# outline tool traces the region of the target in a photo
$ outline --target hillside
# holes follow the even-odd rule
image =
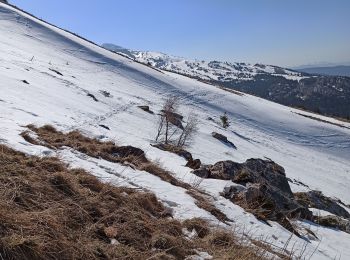
[[[321,221],[321,217],[339,215],[339,221],[349,222],[350,187],[350,124],[288,107],[247,94],[220,88],[197,80],[167,71],[159,71],[107,50],[65,31],[48,24],[0,2],[0,139],[3,161],[11,166],[0,165],[2,174],[1,185],[13,193],[7,194],[9,199],[5,209],[13,209],[20,216],[37,216],[29,218],[47,238],[56,237],[41,227],[56,227],[53,218],[42,218],[48,212],[59,212],[64,215],[56,203],[53,211],[48,200],[43,208],[30,208],[32,204],[47,198],[43,192],[58,192],[28,185],[31,175],[59,188],[65,203],[68,195],[76,193],[78,199],[69,205],[78,212],[85,206],[91,206],[91,201],[83,205],[80,199],[85,195],[100,205],[100,199],[108,199],[102,210],[91,208],[90,217],[98,224],[115,225],[126,229],[119,230],[115,237],[130,229],[137,230],[137,242],[146,234],[147,254],[152,255],[154,247],[166,255],[174,247],[161,238],[159,244],[153,239],[159,229],[160,214],[164,207],[180,227],[182,244],[186,250],[167,259],[183,259],[190,255],[189,244],[204,251],[193,252],[195,259],[212,259],[208,254],[216,255],[212,247],[196,245],[194,237],[199,237],[200,229],[181,230],[186,220],[197,218],[207,221],[209,226],[222,229],[241,238],[245,246],[254,245],[265,249],[264,256],[304,257],[308,259],[350,259],[350,235],[346,225],[331,226]],[[165,99],[175,95],[180,100],[179,113],[184,116],[180,121],[186,126],[188,114],[193,113],[198,121],[198,132],[187,149],[195,159],[200,159],[202,170],[211,174],[203,175],[186,166],[188,162],[185,158],[156,147],[157,124]],[[239,191],[239,196],[260,184],[253,181],[268,181],[268,190],[280,201],[288,203],[281,209],[267,206],[278,206],[273,199],[264,209],[257,205],[244,205],[244,200],[236,201],[230,192]],[[125,196],[124,189],[155,194],[149,205],[136,194],[130,202],[141,200],[141,207],[130,207],[139,221],[136,226],[120,225],[129,221],[129,211],[123,211],[106,219],[109,207]],[[92,174],[104,183],[119,188],[117,194],[91,191],[79,179],[80,175],[66,176],[67,170],[82,168],[81,175]],[[20,222],[18,233],[0,239],[0,257],[5,243],[27,249],[28,241],[20,238],[36,238],[35,229],[27,230],[27,222]],[[325,211],[323,207],[303,199],[312,190],[319,190],[329,199],[322,199],[333,206]],[[113,250],[134,247],[125,237],[113,242],[103,240],[103,250]],[[17,214],[10,215],[7,210],[5,215],[0,213],[0,223],[9,223],[4,227],[0,224],[0,235],[15,229],[13,219]],[[47,170],[36,165],[49,156],[55,157],[70,167],[56,168],[57,164],[49,164]],[[302,77],[310,77],[291,71],[276,70],[285,78],[292,77],[296,82]],[[222,174],[220,165],[231,165],[240,175]],[[213,246],[217,249],[232,244],[226,236]],[[219,119],[226,112],[231,125],[223,129]],[[65,178],[42,178],[49,171],[55,175],[63,175],[72,182],[65,182]],[[248,77],[259,71],[257,64],[244,74]],[[13,168],[28,156],[24,169]],[[25,200],[21,199],[35,190],[37,195]],[[215,138],[219,134],[226,136],[229,142]],[[66,237],[68,230],[61,230],[59,237]],[[90,239],[81,245],[97,245]],[[52,249],[59,251],[64,249],[60,244]],[[138,106],[148,106],[150,111],[143,110]],[[276,67],[266,67],[264,74]],[[7,154],[15,156],[15,160],[10,161]],[[149,210],[157,206],[152,215]],[[94,237],[101,243],[101,236]],[[34,211],[27,214],[25,210]]]
[[[147,64],[156,68],[181,74],[213,84],[218,85],[251,94],[285,105],[304,109],[324,115],[350,119],[350,101],[350,78],[341,76],[324,76],[328,73],[316,73],[307,74],[308,71],[296,71],[271,65],[259,64],[236,63],[216,61],[204,61],[190,60],[157,52],[139,51],[135,51],[127,49],[111,44],[104,44],[103,47],[124,55],[132,59],[142,63]],[[316,74],[326,74],[324,75],[314,75]]]

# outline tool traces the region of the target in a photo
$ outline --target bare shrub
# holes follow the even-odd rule
[[[188,117],[186,125],[185,125],[184,129],[178,139],[177,144],[178,147],[183,147],[189,145],[194,137],[198,131],[198,124],[199,122],[196,115],[192,113],[191,113]]]
[[[185,128],[182,123],[183,116],[179,113],[180,99],[177,97],[168,97],[165,101],[162,108],[157,124],[157,132],[155,140],[158,142],[159,141],[167,145],[171,144],[178,147],[182,147],[188,145],[196,134],[198,130],[198,120],[195,114],[189,114]]]
[[[171,96],[166,99],[163,105],[158,123],[158,124],[156,140],[157,142],[162,135],[164,139],[164,144],[168,144],[171,140],[171,138],[175,135],[178,130],[177,129],[179,126],[179,120],[181,117],[178,112],[179,105],[180,103],[179,98],[175,96]]]

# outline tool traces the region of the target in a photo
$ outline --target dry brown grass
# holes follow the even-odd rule
[[[173,235],[176,226],[181,227],[179,222],[162,218],[163,207],[153,194],[135,191],[102,183],[97,179],[82,170],[70,170],[56,158],[44,158],[30,157],[10,149],[4,146],[0,146],[0,254],[3,259],[108,259],[122,257],[129,259],[140,259],[144,256],[153,255],[151,251],[154,236],[160,232],[168,234],[178,240],[184,240]],[[113,246],[109,240],[113,238],[117,239],[122,245]],[[183,252],[188,252],[186,247]],[[167,227],[173,227],[170,231]]]
[[[123,163],[127,162],[130,163],[138,169],[148,172],[173,185],[186,189],[188,194],[194,198],[197,206],[209,212],[219,220],[225,222],[229,220],[227,216],[212,204],[209,197],[195,189],[191,185],[181,181],[174,177],[172,173],[162,168],[159,163],[150,161],[146,158],[144,152],[137,148],[130,149],[130,146],[122,147],[118,147],[114,142],[104,142],[84,136],[80,132],[76,131],[65,133],[58,131],[52,126],[48,125],[38,128],[33,125],[27,125],[29,129],[37,134],[39,140],[34,140],[27,132],[23,132],[22,135],[28,142],[35,144],[42,143],[49,147],[57,149],[61,148],[64,146],[70,147],[80,152],[96,158],[102,158],[112,162]],[[131,155],[130,151],[134,151]]]
[[[195,204],[199,207],[207,211],[214,216],[219,220],[224,223],[231,220],[226,216],[226,215],[212,204],[208,195],[202,193],[197,190],[193,189],[190,189],[186,192],[196,200]]]
[[[183,259],[199,248],[212,254],[215,259],[258,259],[258,250],[250,247],[240,245],[232,233],[227,233],[223,236],[221,231],[212,231],[206,222],[199,219],[189,220],[183,223],[175,220],[163,217],[164,207],[153,194],[117,187],[103,183],[93,176],[80,169],[70,169],[56,158],[40,158],[23,154],[0,144],[0,259],[149,259]],[[195,229],[200,236],[190,241],[183,236],[182,228]]]

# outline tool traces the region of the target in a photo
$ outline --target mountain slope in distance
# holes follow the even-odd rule
[[[325,75],[336,76],[345,76],[350,77],[350,66],[348,65],[340,65],[338,66],[317,67],[312,67],[297,69],[298,71],[306,73],[315,74]]]
[[[177,57],[157,52],[131,50],[111,44],[104,44],[103,47],[112,51],[116,52],[136,61],[149,65],[155,68],[168,71],[173,72],[187,76],[209,83],[255,95],[287,106],[296,107],[328,116],[338,117],[346,119],[350,119],[350,78],[341,76],[331,76],[310,74],[276,66],[260,64],[251,64],[240,62],[203,61],[193,60]]]

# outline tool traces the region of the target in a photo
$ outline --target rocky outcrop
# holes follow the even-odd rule
[[[288,182],[284,169],[279,165],[270,160],[254,159],[250,159],[243,163],[238,163],[231,161],[222,161],[215,164],[203,167],[192,172],[200,177],[230,180],[238,184],[230,187],[226,187],[222,193],[222,196],[241,206],[247,211],[255,215],[257,218],[265,221],[270,220],[278,222],[287,229],[298,235],[298,233],[289,222],[289,218],[299,218],[312,220],[312,212],[305,206],[301,204],[295,199]]]
[[[276,188],[289,196],[293,195],[291,190],[287,179],[285,173],[284,168],[270,160],[254,159],[249,159],[244,163],[239,163],[231,161],[222,161],[215,163],[217,164],[207,166],[192,172],[201,177],[218,179],[227,180],[231,180],[236,183],[243,185],[245,185],[248,183],[255,183],[268,184]]]
[[[338,200],[327,197],[323,195],[321,191],[310,191],[308,192],[303,192],[295,193],[295,196],[298,202],[306,207],[313,208],[315,208],[329,212],[340,217],[346,218],[350,219],[350,213],[341,206],[338,204]]]

